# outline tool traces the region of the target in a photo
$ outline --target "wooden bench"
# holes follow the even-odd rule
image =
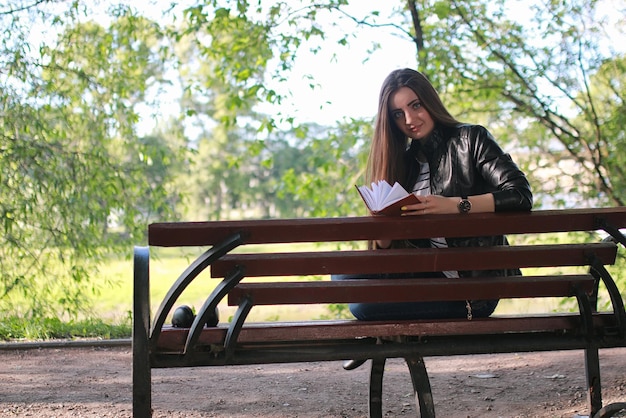
[[[149,289],[149,247],[134,248],[133,411],[135,417],[151,416],[151,368],[160,368],[371,359],[369,399],[370,417],[382,417],[382,382],[386,358],[406,358],[420,416],[434,418],[436,409],[423,357],[474,354],[566,350],[584,350],[590,416],[607,417],[626,408],[626,402],[602,406],[599,348],[626,347],[626,313],[620,292],[605,266],[616,263],[617,244],[626,245],[626,239],[618,229],[626,227],[626,207],[593,209],[538,211],[527,213],[440,215],[417,217],[369,217],[161,223],[149,225],[149,245],[161,247],[209,247],[174,282],[151,320]],[[316,320],[292,322],[246,322],[251,308],[262,305],[469,300],[541,297],[576,298],[578,312],[569,312],[454,319],[398,321]],[[516,235],[557,233],[577,231],[605,231],[608,238],[588,243],[559,243],[470,248],[369,250],[361,249],[290,251],[241,252],[232,250],[247,244],[357,242],[376,239],[483,236],[505,234],[514,242]],[[299,276],[506,269],[533,269],[533,275],[463,279],[329,280],[304,280]],[[166,323],[184,290],[209,266],[212,277],[222,278],[197,314],[191,328],[175,328]],[[210,328],[205,325],[213,310],[225,300],[237,308],[232,320]],[[598,313],[597,300],[600,282],[608,292],[613,310]],[[261,283],[242,280],[249,277],[270,277]],[[295,276],[291,282],[271,277]]]

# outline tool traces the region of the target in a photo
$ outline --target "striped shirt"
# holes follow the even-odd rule
[[[420,171],[416,182],[412,190],[416,195],[420,196],[431,195],[430,184],[430,172],[428,163],[418,162],[420,166]],[[446,239],[444,237],[430,238],[431,247],[436,248],[446,248],[448,247]],[[459,276],[457,271],[443,271],[443,274],[448,278],[458,278]]]

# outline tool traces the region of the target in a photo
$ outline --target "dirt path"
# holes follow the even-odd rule
[[[153,403],[154,417],[367,417],[368,366],[352,371],[344,371],[339,362],[153,370]],[[584,362],[582,352],[567,352],[465,356],[426,359],[439,417],[574,417],[578,414],[585,415]],[[73,348],[18,350],[0,350],[0,417],[132,417],[131,374],[131,352],[129,347],[111,348]],[[385,417],[416,416],[408,372],[401,360],[388,361],[385,377]],[[626,400],[626,349],[601,350],[604,403]]]

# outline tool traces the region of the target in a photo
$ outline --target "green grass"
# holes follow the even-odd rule
[[[128,338],[131,334],[131,323],[130,318],[122,323],[112,323],[99,319],[87,319],[72,321],[63,321],[58,318],[37,318],[27,319],[19,317],[4,317],[0,323],[0,340],[10,341],[64,339],[89,338],[115,339],[122,338]]]

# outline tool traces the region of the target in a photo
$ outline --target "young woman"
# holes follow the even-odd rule
[[[412,69],[400,69],[389,74],[381,88],[375,132],[370,151],[367,174],[367,183],[384,179],[390,184],[397,182],[420,197],[420,203],[403,207],[403,216],[418,216],[426,214],[440,214],[512,211],[529,211],[532,207],[532,193],[526,177],[507,153],[503,152],[487,129],[481,126],[460,123],[448,112],[435,89],[424,75]],[[487,317],[494,311],[498,300],[464,302],[368,303],[350,304],[350,310],[357,319],[368,320],[473,317]],[[443,237],[436,237],[429,240],[411,240],[396,242],[379,240],[374,243],[378,249],[410,247],[421,248],[508,245],[505,236],[485,236],[481,237],[447,239]],[[412,277],[471,277],[476,272],[466,271],[448,271],[424,274],[413,274]],[[394,275],[363,276],[335,275],[332,280],[406,277],[406,274]],[[521,273],[517,271],[482,271],[475,274],[500,276]]]
[[[514,162],[498,145],[488,130],[481,126],[460,123],[445,108],[436,90],[424,75],[412,69],[400,69],[389,74],[381,88],[375,130],[368,161],[367,184],[384,179],[390,184],[397,182],[420,197],[420,203],[403,207],[403,216],[458,213],[460,217],[467,213],[503,211],[531,211],[533,201],[530,186],[525,175]],[[359,320],[458,318],[487,317],[495,310],[498,300],[395,303],[356,303],[348,305],[352,313]],[[378,240],[373,244],[378,249],[412,247],[419,248],[509,245],[505,236],[484,236],[463,238],[395,241]],[[517,271],[452,271],[409,274],[413,277],[439,277],[462,278],[480,274],[498,276],[522,274]],[[332,280],[407,277],[407,273],[363,276],[335,275]],[[366,360],[360,359],[344,362],[344,368],[350,370],[360,366]]]

